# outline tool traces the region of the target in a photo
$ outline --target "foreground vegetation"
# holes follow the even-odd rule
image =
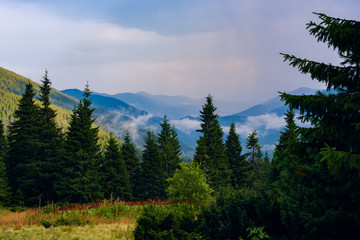
[[[32,208],[15,211],[11,211],[7,209],[0,210],[0,239],[134,239],[133,232],[135,228],[136,220],[146,206],[150,206],[154,209],[160,209],[169,208],[171,202],[167,201],[153,201],[131,202],[115,202],[105,200],[92,204],[77,204],[62,206],[50,205],[39,208]]]

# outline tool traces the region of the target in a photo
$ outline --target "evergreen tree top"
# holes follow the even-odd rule
[[[326,15],[322,13],[313,13],[319,16],[322,21],[320,24],[315,24],[317,23],[311,21],[307,24],[307,28],[310,29],[310,34],[315,36],[318,40],[328,44],[328,47],[333,47],[334,49],[338,49],[340,56],[346,59],[343,63],[347,63],[354,64],[359,63],[360,41],[360,22],[358,21],[331,17]]]
[[[92,93],[92,92],[89,87],[89,83],[87,82],[85,86],[85,88],[83,92],[83,95],[85,99],[89,100],[90,96]]]
[[[217,108],[213,105],[213,97],[209,94],[206,98],[206,102],[203,106],[201,112],[200,110],[201,125],[201,129],[199,130],[195,130],[198,132],[202,132],[205,134],[215,125],[219,125],[218,118],[220,117],[215,112]]]
[[[293,55],[285,54],[281,53],[284,57],[284,61],[289,61],[291,66],[296,67],[303,73],[310,73],[312,79],[315,79],[326,84],[328,90],[332,88],[348,92],[356,92],[360,91],[360,22],[356,21],[330,17],[321,13],[315,13],[323,21],[318,24],[313,22],[307,23],[310,34],[315,36],[318,41],[327,42],[329,47],[332,47],[338,51],[340,57],[344,59],[340,66],[336,66],[329,64],[321,63],[305,59],[298,58]]]
[[[253,132],[249,134],[247,139],[246,141],[246,145],[247,149],[251,149],[255,148],[258,144],[259,139],[258,139],[256,130],[253,131]]]
[[[240,154],[242,151],[241,142],[240,144],[239,136],[236,132],[235,124],[233,121],[230,126],[230,130],[226,140],[226,145],[228,153],[230,149],[236,152],[233,154],[236,154],[240,156]]]
[[[360,139],[358,134],[353,134],[355,131],[355,124],[360,122],[360,32],[360,22],[356,21],[330,17],[323,14],[316,13],[321,20],[319,24],[312,22],[308,24],[309,33],[315,36],[318,41],[327,42],[329,47],[333,47],[339,54],[343,61],[339,66],[312,61],[305,59],[298,58],[292,55],[284,54],[284,60],[289,62],[290,65],[298,68],[300,72],[310,74],[312,79],[325,83],[328,90],[335,89],[335,92],[326,93],[318,92],[314,95],[292,95],[281,92],[281,99],[292,109],[300,109],[300,120],[309,122],[312,124],[311,128],[299,128],[301,140],[313,146],[322,147],[326,144],[330,145],[345,151],[360,151],[354,149],[360,149]]]
[[[127,130],[125,133],[124,139],[124,143],[128,143],[127,144],[131,143],[131,139],[130,134]]]
[[[49,95],[50,95],[51,87],[50,88],[51,82],[48,76],[48,72],[49,71],[45,70],[45,75],[43,76],[42,85],[40,87],[40,99],[42,103],[44,108],[48,108],[50,104]]]
[[[162,129],[162,131],[158,134],[159,138],[167,137],[171,135],[171,126],[168,120],[166,115],[164,115],[164,119],[163,120],[161,124],[160,122],[160,125]]]

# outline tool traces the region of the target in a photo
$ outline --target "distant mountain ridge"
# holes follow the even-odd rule
[[[139,122],[133,130],[137,128],[137,132],[133,132],[135,136],[143,135],[148,128],[158,131],[163,116],[166,114],[177,131],[186,155],[191,156],[195,150],[196,142],[201,135],[194,130],[199,129],[200,121],[199,112],[201,109],[202,99],[191,99],[186,97],[178,96],[152,95],[144,92],[132,93],[120,93],[113,95],[94,92],[92,96],[93,100],[94,106],[100,106],[105,109],[116,109],[107,104],[117,102],[109,99],[116,99],[124,104],[133,105],[137,110],[140,105],[141,109],[145,108],[149,111],[144,111],[140,122],[137,118],[126,119],[121,119],[124,115],[124,111],[119,108],[117,112],[112,112],[113,116],[108,116],[104,118],[113,120],[100,121],[109,131],[116,132],[129,123]],[[257,130],[260,138],[260,142],[264,147],[264,151],[272,151],[280,136],[280,132],[286,124],[283,117],[288,108],[278,96],[237,113],[219,117],[219,122],[223,127],[225,136],[231,123],[235,123],[242,142],[245,143],[248,134],[253,130]],[[303,87],[287,93],[296,95],[309,94],[314,94],[319,90]],[[75,97],[79,97],[81,91],[77,90],[77,96],[68,92],[68,90],[62,91]],[[191,108],[192,114],[189,114],[189,109],[184,108],[187,103]],[[138,146],[144,142],[137,141]],[[109,101],[103,101],[104,97]],[[171,108],[171,114],[168,113]],[[97,100],[101,100],[100,104]]]
[[[186,115],[197,115],[200,107],[203,102],[203,99],[192,99],[187,97],[181,96],[152,95],[145,92],[129,93],[120,93],[112,95],[103,93],[94,92],[94,94],[104,96],[115,98],[122,101],[127,103],[137,108],[145,111],[156,116],[162,117],[166,115],[170,118],[174,119],[183,117]]]
[[[94,107],[98,108],[102,108],[102,109],[111,111],[114,110],[121,111],[122,113],[136,117],[147,114],[147,112],[141,110],[135,107],[115,98],[111,97],[104,96],[93,93],[91,97],[92,102],[94,106]],[[77,99],[81,99],[83,96],[83,92],[77,89],[68,89],[60,91],[63,93],[73,97]]]
[[[35,91],[39,92],[40,88],[40,84],[34,82],[29,79],[22,76],[18,74],[0,67],[0,106],[1,112],[0,117],[6,128],[14,119],[14,113],[17,108],[19,99],[25,90],[26,84],[30,82],[34,86]],[[50,97],[51,107],[55,110],[57,114],[56,119],[57,124],[64,129],[66,129],[68,125],[72,111],[73,107],[78,104],[78,100],[59,91],[53,88],[51,90]],[[109,134],[100,127],[100,143],[103,147]],[[36,100],[36,103],[40,105],[39,101]],[[37,93],[35,99],[39,97]]]
[[[279,115],[283,115],[287,110],[287,108],[281,100],[279,96],[277,96],[261,104],[256,105],[245,110],[241,112],[233,114],[233,115],[238,116],[256,116],[261,115],[267,113],[276,113]],[[310,88],[302,87],[295,90],[288,92],[288,94],[297,95],[301,95],[305,94],[306,95],[314,94],[319,90],[312,89]]]

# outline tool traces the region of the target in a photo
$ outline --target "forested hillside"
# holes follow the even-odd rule
[[[14,119],[13,115],[17,107],[20,96],[25,90],[26,84],[30,82],[33,85],[36,92],[39,92],[40,88],[39,84],[28,79],[18,74],[0,67],[0,107],[1,111],[0,120],[3,122],[5,130],[7,127]],[[72,109],[75,107],[78,102],[78,100],[59,91],[55,89],[51,89],[50,97],[51,107],[57,112],[56,118],[56,122],[58,126],[65,130],[68,126]],[[101,128],[100,130],[100,141],[102,146],[104,146],[109,134]],[[35,97],[37,105],[41,104],[38,100],[39,96],[37,94]]]

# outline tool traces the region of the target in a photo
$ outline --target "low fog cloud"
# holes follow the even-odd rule
[[[170,123],[172,124],[178,129],[187,134],[189,134],[193,131],[200,129],[200,122],[196,120],[194,120],[187,118],[183,118],[185,119],[177,120],[171,120]]]
[[[112,111],[104,115],[97,116],[97,122],[101,124],[101,126],[108,131],[112,133],[119,138],[123,138],[126,131],[128,131],[132,140],[138,145],[141,146],[144,140],[145,135],[143,134],[148,130],[156,132],[159,126],[149,125],[148,121],[154,116],[149,114],[136,117],[132,117],[125,115],[118,111]]]
[[[240,122],[235,123],[237,132],[242,138],[246,138],[253,130],[257,130],[259,136],[265,136],[268,130],[281,130],[285,125],[284,116],[278,116],[274,113],[267,114],[256,116],[251,116],[247,117],[244,123],[238,123]],[[200,121],[186,118],[179,120],[170,120],[171,124],[175,125],[176,128],[188,134],[197,129],[200,129]],[[230,127],[228,126],[222,126],[224,133],[228,134]]]
[[[267,134],[267,130],[278,130],[280,131],[285,125],[285,123],[284,116],[279,116],[274,113],[268,113],[270,114],[265,114],[257,116],[251,116],[247,117],[245,122],[243,123],[235,123],[236,127],[236,132],[243,138],[247,138],[250,133],[254,130],[256,130],[257,131],[259,136],[264,136]],[[224,127],[224,132],[228,133],[230,128],[228,127]]]

